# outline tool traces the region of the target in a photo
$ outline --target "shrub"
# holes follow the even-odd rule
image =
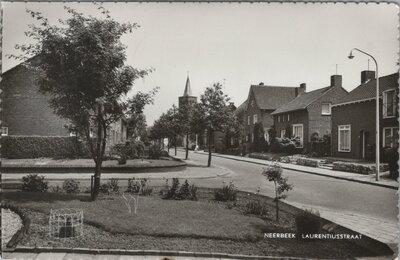
[[[314,159],[300,158],[298,159],[297,160],[297,164],[300,165],[314,167],[319,167],[319,161]]]
[[[22,189],[23,191],[32,192],[46,192],[48,189],[48,181],[45,181],[45,177],[43,176],[39,176],[36,174],[29,174],[31,175],[23,176],[22,179]]]
[[[136,193],[136,194],[140,193],[141,195],[148,196],[152,194],[153,188],[152,188],[148,186],[148,182],[149,182],[147,178],[140,179],[136,180],[135,178],[132,178],[128,179],[128,186],[126,191],[129,193]]]
[[[79,188],[80,182],[73,179],[66,179],[63,183],[62,189],[67,193],[78,193],[80,189]]]
[[[215,200],[220,201],[226,202],[227,201],[236,201],[237,197],[237,191],[235,186],[231,183],[232,184],[226,185],[221,189],[219,189],[214,192],[214,196]]]
[[[110,178],[109,185],[112,192],[118,192],[119,190],[119,186],[118,179],[116,179],[112,178],[111,180]]]
[[[127,158],[134,159],[139,158],[143,158],[145,155],[145,144],[141,141],[131,140],[126,143],[126,154]]]
[[[304,211],[296,215],[295,220],[297,237],[302,237],[303,234],[316,234],[321,233],[321,226],[322,222],[318,211],[306,210],[304,210]]]
[[[245,213],[247,214],[251,214],[259,216],[266,216],[268,213],[268,207],[265,206],[267,205],[263,205],[259,200],[253,200],[255,201],[251,201],[246,204],[246,208]]]
[[[64,190],[59,186],[58,185],[54,186],[50,186],[49,188],[50,192],[55,193],[60,193]]]
[[[15,159],[38,158],[42,157],[57,158],[91,158],[90,152],[87,148],[85,143],[80,140],[76,137],[61,137],[39,136],[3,136],[1,139],[2,155],[4,158]]]
[[[149,153],[148,157],[151,159],[159,159],[161,157],[167,157],[169,153],[161,149],[161,147],[157,145],[151,145],[150,144],[148,153]]]
[[[399,154],[397,149],[398,147],[396,146],[392,148],[388,148],[384,150],[384,156],[388,163],[389,171],[389,177],[395,180],[397,180],[399,176],[399,167],[398,163],[399,159]]]
[[[165,191],[160,194],[165,194],[163,198],[164,199],[185,200],[197,200],[197,188],[194,184],[190,185],[189,184],[187,180],[186,179],[183,185],[179,187],[179,182],[178,178],[173,178],[171,188],[166,188],[168,189],[165,193]],[[166,185],[168,185],[168,182],[166,182]]]

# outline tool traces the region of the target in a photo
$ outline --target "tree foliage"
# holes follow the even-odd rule
[[[212,154],[211,149],[211,139],[213,135],[216,131],[224,131],[230,128],[234,123],[235,117],[233,112],[229,105],[229,101],[230,99],[227,95],[223,93],[222,86],[220,83],[216,83],[211,87],[206,88],[205,92],[201,95],[200,99],[200,103],[195,106],[193,112],[193,120],[192,124],[194,132],[204,132],[205,129],[208,137],[208,149],[209,153],[208,162],[208,166],[212,165],[211,164],[211,158]]]
[[[275,196],[274,200],[276,204],[276,221],[279,221],[279,200],[284,199],[287,197],[286,192],[287,192],[293,189],[293,185],[288,183],[288,178],[282,176],[282,169],[280,165],[278,164],[273,164],[264,169],[262,173],[267,179],[269,181],[274,183],[275,192]]]
[[[133,113],[142,109],[144,105],[150,103],[146,94],[126,99],[126,95],[131,89],[136,79],[145,77],[152,69],[137,69],[125,64],[126,58],[126,46],[121,43],[121,37],[125,34],[130,33],[140,26],[135,23],[120,23],[111,18],[109,11],[100,5],[98,9],[104,17],[100,18],[84,15],[69,7],[64,7],[70,16],[66,20],[59,20],[59,25],[50,25],[49,21],[41,13],[27,10],[36,23],[29,26],[29,30],[25,34],[36,42],[34,44],[16,45],[16,49],[21,50],[23,54],[10,56],[21,60],[25,60],[28,67],[36,72],[39,87],[41,92],[48,95],[50,104],[56,114],[70,122],[70,129],[86,139],[89,144],[92,156],[96,164],[94,198],[97,196],[100,183],[100,172],[105,149],[108,128],[127,113]],[[91,128],[96,128],[94,141],[91,137]]]

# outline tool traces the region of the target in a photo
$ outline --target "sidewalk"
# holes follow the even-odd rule
[[[367,184],[398,190],[399,184],[397,181],[385,178],[381,178],[379,182],[375,181],[375,175],[365,175],[347,172],[337,171],[321,168],[304,166],[293,164],[287,163],[283,163],[279,162],[283,169],[298,171],[318,175],[339,179],[352,181]],[[229,159],[257,164],[269,166],[275,162],[260,159],[250,158],[238,156],[213,153],[212,156],[219,157]],[[207,154],[206,152],[198,151],[194,153]]]

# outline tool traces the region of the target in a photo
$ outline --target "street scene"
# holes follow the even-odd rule
[[[38,3],[2,2],[1,125],[1,259],[8,259],[366,259],[394,259],[398,256],[399,234],[398,214],[399,140],[398,106],[399,82],[397,43],[398,28],[397,9],[395,5],[318,4],[314,5],[267,3]]]

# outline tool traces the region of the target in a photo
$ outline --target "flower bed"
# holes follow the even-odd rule
[[[45,196],[41,193],[5,192],[2,200],[12,201],[21,207],[26,208],[32,220],[31,230],[28,236],[21,241],[20,246],[39,247],[96,248],[158,250],[204,252],[216,252],[234,254],[280,256],[293,256],[307,258],[318,258],[328,256],[332,258],[351,258],[376,255],[369,250],[356,245],[347,240],[317,240],[312,242],[301,239],[284,239],[264,238],[264,233],[296,233],[295,217],[301,210],[282,203],[279,222],[275,221],[274,203],[272,198],[239,192],[236,201],[220,202],[214,201],[213,190],[201,189],[197,201],[186,201],[164,200],[155,192],[152,196],[141,197],[137,214],[129,215],[119,195],[100,196],[98,200],[91,203],[85,195],[77,195],[50,193]],[[60,240],[51,239],[48,234],[48,216],[50,208],[65,208],[82,208],[85,214],[84,235],[80,237]],[[266,206],[262,216],[248,214],[247,203],[257,201]]]

